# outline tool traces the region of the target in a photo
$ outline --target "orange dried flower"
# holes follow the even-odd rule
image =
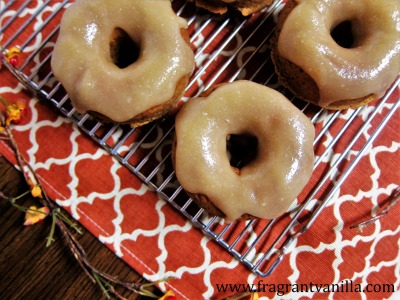
[[[26,109],[25,104],[21,101],[17,101],[16,103],[12,103],[8,101],[4,98],[0,96],[0,101],[4,106],[6,110],[6,116],[5,125],[8,126],[12,123],[16,124],[20,123],[26,111]]]
[[[50,209],[49,208],[45,206],[40,208],[38,208],[35,206],[30,206],[26,212],[24,225],[26,226],[31,225],[38,223],[40,223],[43,219],[49,215],[50,211]]]
[[[21,50],[17,47],[11,47],[11,48],[6,50],[3,54],[7,62],[11,64],[12,66],[17,67],[19,60],[18,58],[21,53]]]
[[[39,185],[34,185],[32,189],[31,188],[31,193],[33,197],[36,197],[43,198],[42,193],[42,191]]]
[[[42,194],[42,190],[39,184],[35,182],[37,181],[35,180],[30,179],[32,178],[28,178],[28,183],[31,189],[31,193],[33,197],[36,197],[43,198]]]
[[[168,290],[163,296],[158,299],[161,300],[174,300],[176,299],[175,294],[172,290]]]
[[[251,294],[250,300],[259,300],[259,296],[257,292],[255,292]]]
[[[8,126],[12,123],[18,124],[20,123],[25,112],[25,107],[20,101],[19,103],[13,104],[8,105],[6,108],[7,113],[6,124]]]

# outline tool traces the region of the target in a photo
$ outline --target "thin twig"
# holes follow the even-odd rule
[[[350,226],[351,229],[356,228],[363,229],[364,227],[372,224],[383,217],[388,214],[389,210],[398,202],[400,201],[400,186],[397,187],[397,188],[393,190],[391,194],[383,205],[378,211],[375,216],[366,220],[361,222],[362,223],[355,224]]]

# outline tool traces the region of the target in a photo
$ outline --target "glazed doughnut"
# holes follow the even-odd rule
[[[283,9],[279,17],[276,38],[273,44],[272,58],[276,67],[276,71],[282,83],[292,91],[296,96],[325,108],[336,109],[355,108],[381,97],[396,79],[400,71],[400,0],[366,0],[360,1],[334,0],[290,0]],[[343,32],[342,38],[335,36],[341,28]]]
[[[194,2],[197,7],[203,8],[213,13],[218,14],[224,14],[228,12],[228,10],[236,10],[240,12],[244,16],[248,16],[259,11],[268,6],[272,4],[273,0],[187,0],[190,2]]]
[[[229,221],[255,217],[269,219],[274,218],[285,212],[301,191],[310,178],[313,169],[314,155],[313,150],[314,128],[308,118],[280,93],[268,87],[248,81],[242,80],[231,83],[223,84],[205,95],[191,99],[183,105],[176,117],[176,128],[172,157],[177,179],[183,188],[197,203],[211,214],[224,217]],[[227,139],[245,137],[253,139],[253,145],[256,149],[253,158],[241,166],[232,165],[232,159],[227,148]]]
[[[62,84],[69,95],[73,105],[79,113],[89,112],[115,122],[128,123],[135,127],[159,118],[175,106],[184,92],[190,75],[194,67],[194,55],[188,42],[186,30],[187,24],[185,20],[177,16],[172,9],[170,1],[166,0],[142,1],[136,0],[78,0],[67,9],[62,18],[59,36],[54,48],[51,64],[54,75]],[[128,62],[118,62],[119,52],[128,52]]]

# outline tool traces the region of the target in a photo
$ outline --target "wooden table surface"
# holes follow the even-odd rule
[[[42,223],[24,227],[24,213],[15,208],[6,200],[0,198],[0,291],[1,299],[86,299],[105,299],[102,291],[98,285],[92,283],[82,270],[59,233],[55,234],[55,241],[47,248],[45,244],[51,225],[51,218],[46,218]],[[94,265],[101,270],[122,280],[132,282],[144,282],[142,277],[107,248],[103,245],[89,232],[85,232],[78,239]],[[0,190],[6,195],[14,197],[24,192],[28,189],[21,175],[5,158],[0,156]],[[122,289],[116,290],[128,299],[143,299],[147,298]],[[27,196],[17,203],[27,207],[38,202]],[[153,288],[152,291],[161,296],[161,293]]]

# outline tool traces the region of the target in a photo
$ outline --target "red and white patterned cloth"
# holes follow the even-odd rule
[[[222,298],[235,293],[228,288],[226,292],[218,290],[221,284],[231,284],[240,289],[240,284],[254,284],[254,288],[266,290],[259,295],[270,298],[297,299],[388,299],[400,299],[400,206],[396,205],[386,216],[360,231],[350,226],[372,216],[400,183],[400,116],[398,110],[373,143],[371,148],[363,157],[309,230],[296,239],[276,270],[267,278],[258,277],[225,250],[194,227],[189,221],[151,190],[126,168],[79,130],[77,126],[45,103],[37,102],[4,67],[0,72],[0,94],[11,101],[22,99],[27,103],[27,112],[21,124],[13,126],[13,132],[22,154],[35,170],[50,197],[66,210],[96,237],[148,280],[154,281],[171,277],[175,278],[159,286],[163,289],[173,289],[179,299]],[[323,169],[346,147],[348,140],[344,139],[334,147],[334,151],[316,171],[310,185],[323,174]],[[318,155],[340,129],[340,122],[325,134],[323,140],[315,150]],[[5,140],[0,140],[0,153],[15,164],[14,153]],[[374,122],[352,149],[361,148],[376,126]],[[398,87],[382,110],[388,110],[398,98],[400,93]],[[0,24],[4,24],[12,14],[11,8],[0,19]],[[328,284],[337,284],[335,291],[326,291]],[[317,133],[325,121],[323,119],[316,124]],[[309,287],[309,292],[300,292],[295,289]],[[364,119],[362,114],[354,121],[362,123]],[[11,29],[0,38],[13,34]],[[342,111],[343,117],[353,111]],[[30,26],[41,23],[39,19]]]

